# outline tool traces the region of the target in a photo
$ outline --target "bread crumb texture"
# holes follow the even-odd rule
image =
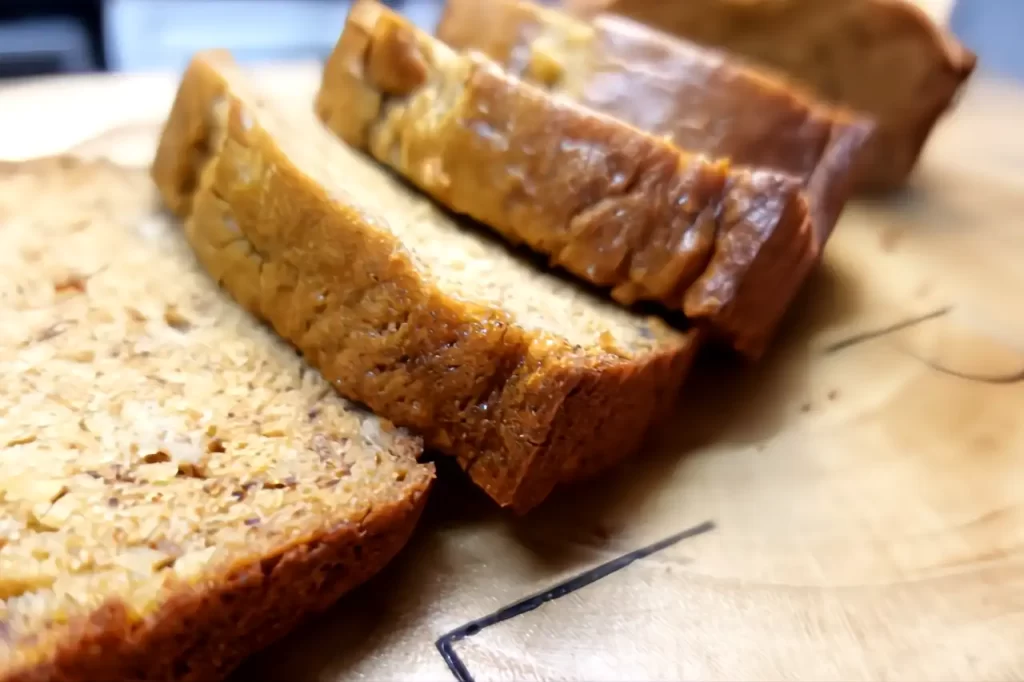
[[[155,193],[147,175],[100,163],[48,159],[0,169],[0,449],[0,680],[215,679],[226,675],[246,654],[280,637],[308,612],[321,609],[381,567],[404,544],[422,508],[433,474],[432,466],[417,464],[421,442],[344,400],[288,346],[223,295],[197,264],[179,229],[155,211]]]
[[[635,314],[538,268],[488,233],[457,220],[364,155],[342,143],[318,121],[308,102],[296,108],[261,96],[224,52],[198,54],[186,71],[151,170],[167,204],[184,219],[186,233],[202,264],[241,304],[263,318],[304,353],[343,394],[368,405],[376,413],[423,434],[427,443],[457,460],[497,502],[523,512],[544,499],[557,483],[587,475],[639,450],[654,421],[672,405],[697,346],[695,333],[677,331],[656,318]]]

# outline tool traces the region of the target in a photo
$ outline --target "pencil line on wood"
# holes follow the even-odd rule
[[[436,647],[455,678],[459,682],[473,682],[472,676],[454,649],[454,643],[479,633],[483,629],[537,609],[545,603],[559,599],[620,570],[639,560],[685,540],[714,530],[716,524],[709,520],[646,546],[622,555],[577,575],[544,591],[521,599],[488,615],[469,622],[442,635],[436,642]]]
[[[865,331],[835,342],[825,347],[824,354],[831,354],[885,336],[946,315],[952,310],[952,306],[946,306],[925,314],[900,321],[878,329]]]

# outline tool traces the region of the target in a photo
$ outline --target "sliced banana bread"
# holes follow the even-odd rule
[[[374,0],[359,0],[351,11],[344,32],[327,63],[317,101],[318,115],[345,141],[370,153],[449,207],[483,222],[514,242],[523,242],[582,279],[610,290],[619,302],[656,301],[685,315],[750,356],[760,355],[819,250],[799,178],[773,171],[732,169],[728,163],[682,152],[672,144],[615,119],[531,85],[511,75],[479,52],[457,53]]]
[[[202,264],[247,308],[265,318],[345,395],[363,402],[379,414],[424,434],[429,445],[456,457],[472,478],[498,502],[523,512],[542,500],[558,482],[588,474],[638,450],[649,427],[673,402],[696,348],[696,332],[678,332],[656,319],[633,314],[534,267],[488,233],[459,222],[365,156],[339,142],[306,106],[293,108],[262,98],[225,52],[197,54],[185,74],[161,139],[152,173],[168,205],[185,219],[185,231]]]
[[[279,638],[308,613],[322,609],[381,568],[406,542],[422,509],[433,475],[433,467],[416,463],[421,442],[341,398],[285,344],[222,294],[200,267],[173,221],[156,213],[158,199],[147,173],[62,158],[0,167],[0,400],[0,679],[4,682],[140,680],[214,680],[225,676],[246,655]]]
[[[819,244],[826,242],[851,190],[860,159],[875,128],[873,121],[820,102],[800,89],[707,48],[675,38],[647,26],[609,14],[600,14],[588,23],[569,14],[525,0],[448,0],[436,36],[455,50],[479,50],[502,65],[511,74],[667,139],[681,148],[757,168],[772,168],[803,178]]]
[[[919,8],[904,0],[565,0],[561,4],[581,17],[591,17],[603,11],[618,14],[703,45],[724,50],[811,88],[819,97],[864,112],[878,122],[878,130],[869,143],[858,187],[865,190],[887,190],[904,185],[937,121],[949,108],[976,67],[976,56],[935,23]]]

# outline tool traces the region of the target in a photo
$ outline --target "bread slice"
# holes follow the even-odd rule
[[[480,53],[457,53],[374,0],[359,0],[351,11],[343,33],[325,67],[317,104],[318,115],[343,139],[387,164],[443,203],[486,224],[514,242],[524,242],[576,276],[610,291],[619,302],[654,301],[676,310],[752,357],[760,355],[819,250],[799,178],[773,171],[732,169],[728,163],[682,152],[672,144],[514,78]]]
[[[682,38],[728,52],[806,86],[826,101],[842,104],[873,117],[879,128],[868,144],[858,186],[865,191],[895,190],[906,182],[936,122],[949,108],[976,67],[976,56],[936,24],[915,3],[902,0],[700,0],[670,2],[663,0],[562,0],[567,10],[589,19],[602,11],[624,16]]]
[[[851,112],[816,101],[813,96],[781,80],[708,49],[612,14],[600,14],[589,23],[558,10],[523,0],[448,0],[436,36],[455,50],[479,50],[502,65],[511,74],[669,140],[681,148],[715,158],[729,158],[734,164],[783,171],[803,179],[819,245],[826,242],[850,193],[865,146],[875,129],[874,123]]]
[[[185,219],[185,231],[201,262],[245,307],[270,321],[346,396],[364,402],[377,413],[423,434],[428,444],[456,458],[472,478],[499,503],[523,512],[541,501],[557,483],[592,473],[638,450],[650,425],[672,405],[696,348],[697,332],[678,332],[657,319],[629,313],[529,264],[488,234],[458,222],[363,155],[340,143],[316,118],[311,107],[292,108],[261,97],[225,52],[197,54],[186,72],[160,142],[152,173],[167,203]]]
[[[198,266],[182,235],[157,212],[157,196],[147,175],[101,162],[48,159],[0,166],[0,380],[0,680],[213,680],[223,677],[247,654],[282,636],[306,614],[324,608],[382,567],[405,544],[423,507],[433,476],[433,466],[416,464],[421,442],[344,400],[288,347],[223,295]]]

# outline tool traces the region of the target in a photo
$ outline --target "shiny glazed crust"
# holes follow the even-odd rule
[[[713,51],[624,18],[604,13],[587,22],[558,10],[523,0],[448,0],[436,36],[454,49],[481,51],[515,76],[669,140],[681,148],[713,158],[729,158],[735,165],[778,170],[803,179],[819,245],[826,243],[852,187],[865,148],[876,128],[867,118],[821,102],[799,88]]]
[[[685,153],[669,143],[517,79],[479,53],[457,54],[373,0],[360,0],[351,11],[345,30],[326,66],[316,108],[322,120],[344,140],[391,166],[437,200],[550,257],[553,263],[594,284],[609,288],[619,302],[655,301],[678,311],[752,358],[761,355],[789,302],[820,251],[800,179],[774,171],[730,169],[728,163]]]
[[[365,403],[376,413],[422,434],[429,445],[456,458],[472,479],[500,504],[524,512],[543,500],[557,483],[589,474],[637,451],[650,427],[672,403],[696,350],[697,333],[680,334],[651,323],[649,348],[627,356],[597,348],[574,347],[565,340],[520,326],[504,309],[467,302],[440,289],[397,235],[379,225],[410,218],[399,206],[392,215],[372,215],[353,199],[313,180],[303,162],[283,151],[285,141],[268,132],[264,123],[275,115],[247,94],[247,83],[224,54],[209,53],[196,56],[184,77],[161,140],[152,173],[168,205],[186,220],[186,232],[201,262],[241,304],[274,325],[345,396]],[[308,128],[292,131],[324,153],[343,185],[346,175],[388,176],[375,163],[343,148],[310,114]],[[388,177],[396,204],[415,196]],[[451,239],[460,238],[451,220],[435,210],[432,219],[450,224]],[[503,247],[493,249],[495,259],[510,258]],[[212,113],[223,104],[223,117]]]
[[[700,44],[720,48],[810,87],[821,98],[861,111],[875,119],[879,128],[868,145],[858,188],[867,191],[891,190],[905,184],[936,122],[952,106],[958,92],[976,68],[976,56],[935,23],[919,8],[906,0],[760,0],[688,0],[682,3],[659,0],[564,0],[566,10],[588,18],[604,11],[621,15]]]

